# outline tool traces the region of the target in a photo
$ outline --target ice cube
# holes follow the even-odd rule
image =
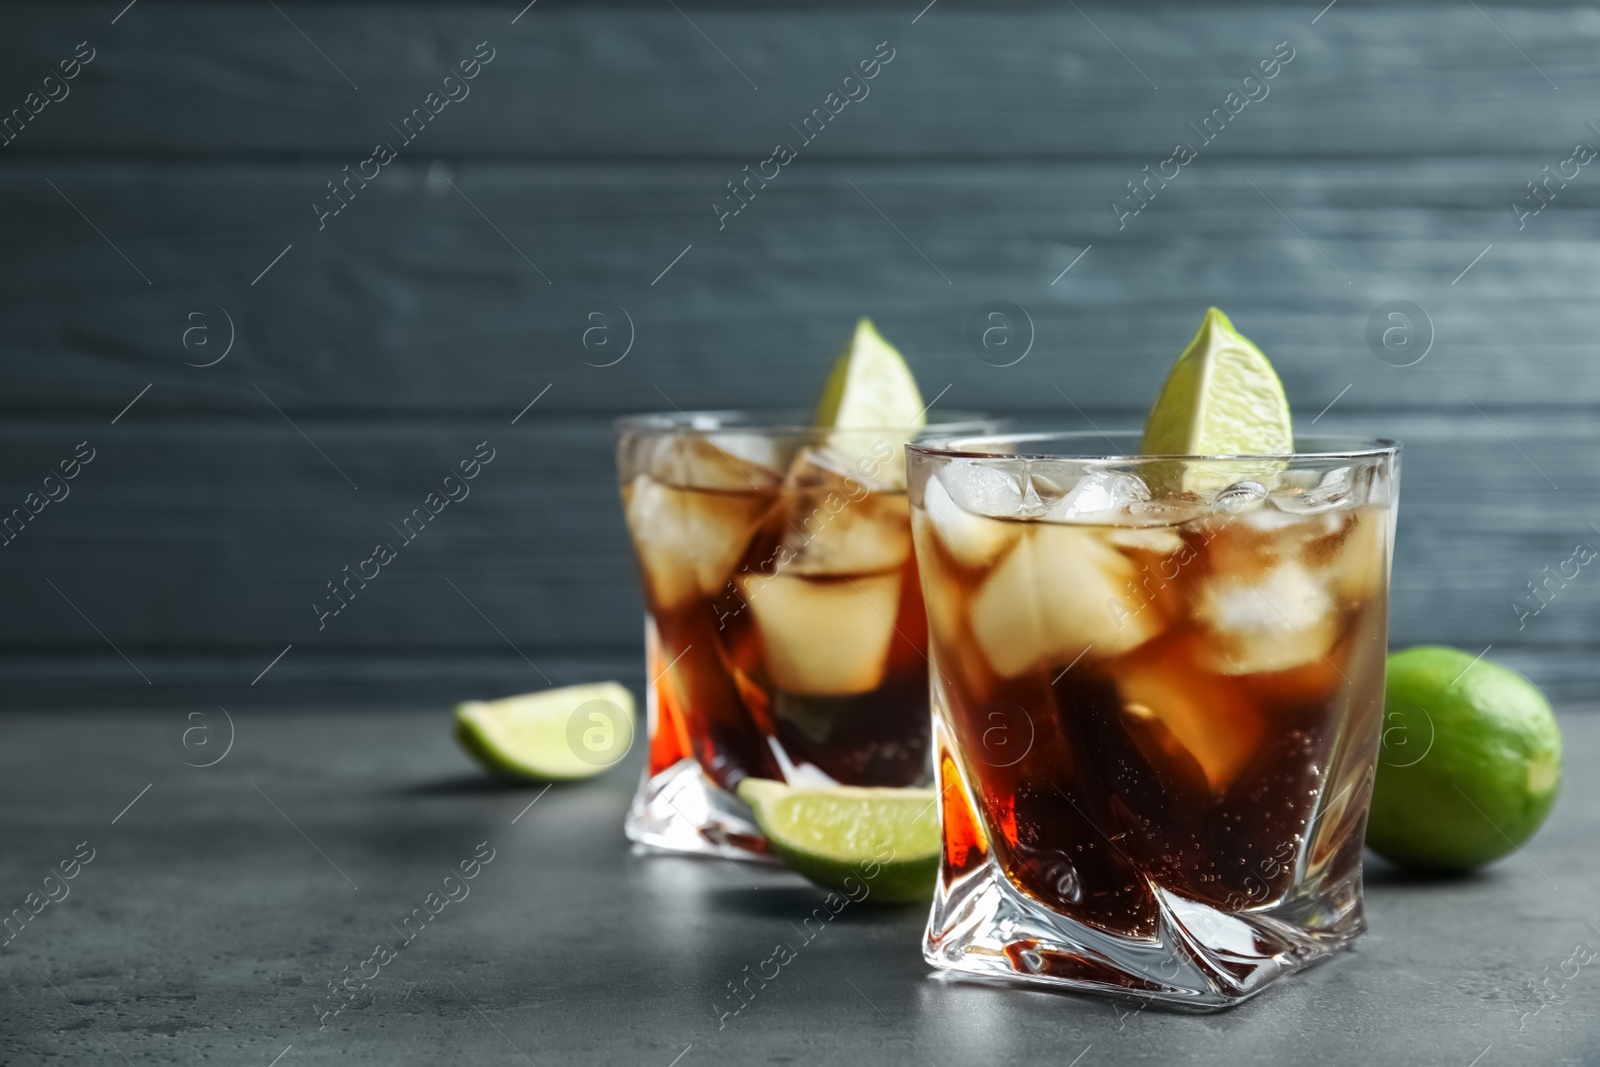
[[[1019,540],[1023,527],[1021,523],[1000,521],[974,514],[958,505],[937,475],[927,480],[923,493],[923,509],[940,542],[957,562],[968,567],[990,567]]]
[[[679,488],[718,489],[747,492],[773,489],[782,482],[782,474],[768,463],[778,459],[773,441],[759,435],[728,432],[708,436],[703,433],[684,433],[661,439],[648,471],[658,480]]]
[[[1091,469],[1082,475],[1070,491],[1048,509],[1044,518],[1057,522],[1114,522],[1125,518],[1125,512],[1129,505],[1150,500],[1150,492],[1143,480],[1132,474],[1101,469]]]
[[[1355,490],[1354,471],[1349,467],[1340,467],[1323,474],[1316,485],[1300,489],[1296,492],[1280,492],[1274,495],[1274,503],[1284,511],[1304,514],[1322,512],[1347,504]]]
[[[902,566],[912,553],[907,498],[899,491],[873,491],[873,485],[853,471],[844,456],[825,450],[808,448],[800,452],[791,466],[786,481],[790,511],[785,522],[783,566],[800,575],[856,575],[882,572]]]
[[[1152,764],[1181,776],[1185,753],[1200,768],[1211,791],[1224,792],[1259,745],[1265,727],[1256,706],[1233,680],[1191,669],[1173,669],[1172,656],[1183,657],[1189,646],[1181,641],[1179,648],[1170,648],[1163,642],[1160,655],[1143,651],[1117,664],[1113,674],[1122,703],[1126,727]]]
[[[1242,480],[1233,483],[1217,492],[1212,501],[1212,509],[1227,514],[1235,514],[1258,505],[1269,493],[1268,487],[1256,480]]]
[[[1338,622],[1333,594],[1327,584],[1298,561],[1288,560],[1259,570],[1238,565],[1215,573],[1200,584],[1193,609],[1206,632],[1205,657],[1210,668],[1228,676],[1283,671],[1325,657],[1338,638]]]
[[[938,476],[954,502],[966,511],[976,515],[1000,518],[1016,518],[1035,517],[1049,506],[1039,498],[1026,468],[1017,466],[1014,461],[1007,461],[1003,467],[990,461],[952,460],[942,467]]]
[[[1178,526],[1212,515],[1215,510],[1211,504],[1191,494],[1173,494],[1158,497],[1152,500],[1130,504],[1127,509],[1131,521],[1144,525]]]
[[[1179,531],[1171,527],[1153,526],[1119,526],[1103,532],[1105,539],[1116,546],[1165,557],[1180,552],[1185,545]]]
[[[783,462],[780,453],[780,439],[770,434],[729,430],[718,430],[704,437],[707,443],[739,461],[761,469],[764,475],[775,473],[782,468]]]
[[[1302,514],[1281,509],[1275,502],[1254,506],[1233,516],[1223,516],[1245,527],[1268,534],[1306,523],[1306,517]],[[1308,525],[1303,529],[1311,529]]]
[[[997,566],[972,599],[973,633],[995,671],[1006,678],[1057,665],[1066,666],[1091,647],[1096,658],[1115,656],[1135,648],[1158,633],[1164,624],[1155,605],[1138,596],[1136,565],[1090,530],[1074,526],[1030,523],[1015,549]]]
[[[675,488],[641,473],[625,488],[625,515],[651,594],[651,602],[658,610],[673,610],[698,597],[721,594],[753,535],[776,498],[774,494],[707,492]]]
[[[785,544],[794,554],[790,567],[799,575],[853,575],[879,573],[901,567],[912,553],[907,500],[902,494],[873,494],[857,502],[848,502],[835,513],[828,504],[818,503],[808,510],[795,510],[787,526]]]
[[[767,673],[777,689],[802,696],[840,696],[868,692],[881,684],[893,635],[902,581],[900,572],[842,580],[818,581],[780,570],[776,577],[740,576],[739,589],[753,613],[763,643]]]
[[[959,620],[964,616],[964,600],[959,582],[946,560],[930,548],[938,536],[926,511],[915,508],[912,513],[912,526],[917,555],[917,567],[922,586],[930,630],[933,634],[954,636],[958,631]]]
[[[1345,522],[1342,534],[1332,547],[1332,557],[1326,566],[1327,580],[1338,596],[1347,603],[1364,604],[1382,589],[1388,574],[1388,556],[1387,549],[1388,521],[1383,511],[1375,506],[1350,509],[1344,516]]]
[[[1217,512],[1210,519],[1196,525],[1196,533],[1206,544],[1212,574],[1254,574],[1283,561],[1299,561],[1314,571],[1318,568],[1317,548],[1340,530],[1344,519],[1339,512],[1304,514],[1281,511],[1273,500],[1264,500],[1236,514]]]

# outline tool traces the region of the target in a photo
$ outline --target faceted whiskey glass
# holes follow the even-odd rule
[[[931,965],[969,974],[1156,999],[1200,1009],[1224,1007],[1349,944],[1362,932],[1362,845],[1380,737],[1387,638],[1387,597],[1398,478],[1398,444],[1302,438],[1287,456],[1165,457],[1108,454],[1107,448],[1137,452],[1137,435],[1053,434],[925,441],[908,447],[913,536],[929,623],[933,733],[943,832],[943,856],[923,952]]]
[[[931,780],[925,615],[911,542],[903,447],[918,431],[895,429],[841,431],[811,426],[804,414],[705,412],[630,417],[617,423],[620,490],[645,598],[649,759],[624,827],[630,839],[651,849],[766,859],[767,844],[734,790],[746,775],[795,782],[880,786],[923,786]],[[999,425],[963,417],[931,419],[928,432],[986,432]]]

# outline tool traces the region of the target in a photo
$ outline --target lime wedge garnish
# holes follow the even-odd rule
[[[815,416],[815,425],[845,430],[893,428],[919,429],[925,424],[924,403],[914,378],[900,353],[882,337],[870,319],[863,317],[859,321],[851,341],[838,358],[827,380]]]
[[[1263,353],[1236,330],[1221,310],[1209,308],[1196,335],[1177,360],[1147,417],[1141,450],[1148,455],[1213,456],[1244,455],[1284,455],[1292,453],[1294,443],[1289,406],[1280,380]],[[1183,488],[1193,491],[1221,488],[1250,472],[1213,465],[1190,464],[1182,474]]]
[[[455,735],[462,747],[492,775],[518,780],[559,780],[589,777],[608,769],[627,753],[634,735],[634,701],[628,689],[615,682],[573,686],[491,701],[468,701],[457,706]]]
[[[746,778],[738,785],[738,796],[754,809],[759,827],[789,867],[820,886],[842,892],[851,899],[893,903],[924,901],[931,897],[942,844],[935,790],[849,787],[796,787],[766,779]]]

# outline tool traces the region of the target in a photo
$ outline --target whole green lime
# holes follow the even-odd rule
[[[1537,687],[1521,675],[1495,663],[1450,647],[1422,646],[1395,653],[1388,658],[1384,728],[1366,842],[1376,852],[1400,866],[1426,870],[1463,870],[1485,864],[1510,852],[1533,836],[1552,807],[1561,777],[1562,738],[1548,701]]]

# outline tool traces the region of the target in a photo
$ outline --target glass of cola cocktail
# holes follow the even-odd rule
[[[928,429],[838,430],[812,426],[807,415],[707,412],[636,416],[618,422],[618,463],[624,512],[639,565],[645,602],[649,755],[643,779],[625,823],[630,840],[662,850],[765,858],[768,846],[734,789],[746,775],[807,784],[919,786],[931,780],[925,617],[910,533],[903,446],[919,432],[981,432],[994,424],[934,419]]]
[[[1138,436],[1052,434],[925,441],[908,449],[915,550],[929,619],[934,741],[944,840],[942,867],[923,951],[930,964],[958,971],[1166,1000],[1198,1008],[1224,1007],[1258,991],[1271,980],[1347,945],[1362,931],[1361,853],[1382,721],[1390,559],[1400,450],[1393,442],[1301,438],[1292,456],[1145,457],[1107,453],[1138,450]]]

